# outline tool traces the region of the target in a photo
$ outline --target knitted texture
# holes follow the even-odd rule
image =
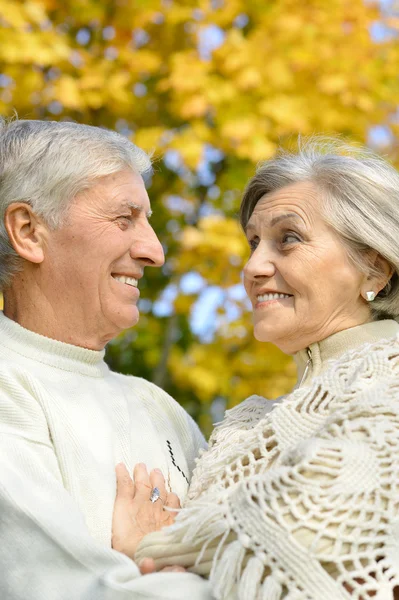
[[[224,421],[212,434],[209,450],[203,454],[196,467],[186,505],[173,527],[146,537],[139,548],[138,557],[153,556],[159,567],[178,561],[184,554],[183,563],[191,571],[209,575],[216,599],[277,600],[284,598],[291,600],[393,598],[394,588],[399,585],[399,335],[391,339],[364,345],[345,354],[311,382],[310,386],[300,388],[274,404],[255,396],[228,412]]]
[[[177,403],[163,391],[145,380],[112,373],[103,360],[103,353],[76,347],[43,337],[23,328],[0,313],[0,540],[0,600],[187,600],[212,600],[208,582],[188,573],[161,573],[142,577],[133,560],[111,548],[112,518],[116,492],[115,465],[122,460],[131,471],[136,462],[145,462],[148,468],[160,468],[166,476],[166,485],[184,497],[199,446],[204,446],[204,441],[196,425]]]

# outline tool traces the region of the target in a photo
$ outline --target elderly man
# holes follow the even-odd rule
[[[112,547],[112,520],[116,489],[115,466],[123,462],[130,472],[136,463],[144,463],[136,472],[144,489],[163,485],[162,471],[166,481],[166,504],[177,505],[172,490],[184,498],[196,455],[205,442],[193,421],[166,393],[145,380],[111,372],[104,361],[105,344],[138,321],[138,283],[146,266],[162,266],[164,258],[162,248],[148,220],[151,210],[142,175],[152,167],[146,154],[119,134],[101,129],[67,122],[14,121],[0,124],[0,253],[0,285],[4,295],[4,314],[0,313],[0,596],[3,600],[85,600],[188,599],[208,600],[211,596],[207,582],[190,573],[155,573],[142,576],[136,564]],[[118,533],[118,547],[123,547],[123,531]]]

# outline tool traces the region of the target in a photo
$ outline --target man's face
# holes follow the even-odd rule
[[[65,341],[75,342],[83,336],[86,346],[95,349],[101,348],[111,339],[125,329],[135,325],[139,317],[137,305],[139,296],[138,281],[142,277],[145,266],[162,266],[164,259],[163,248],[148,221],[150,213],[150,202],[141,176],[128,169],[102,178],[90,189],[79,194],[72,202],[64,224],[49,235],[41,285],[48,293],[49,304],[60,318],[67,316],[70,335]]]

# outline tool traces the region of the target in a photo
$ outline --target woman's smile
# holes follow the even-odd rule
[[[319,192],[315,185],[309,182],[301,182],[286,187],[262,197],[256,205],[246,227],[246,232],[251,253],[250,257],[244,269],[244,285],[253,305],[254,336],[260,341],[273,343],[286,353],[293,353],[344,328],[358,325],[371,319],[369,310],[360,293],[363,275],[349,259],[347,251],[337,234],[326,224],[322,211]]]
[[[272,307],[284,306],[293,302],[293,295],[286,294],[277,292],[269,292],[257,295],[255,299],[254,310],[260,310],[266,308]]]

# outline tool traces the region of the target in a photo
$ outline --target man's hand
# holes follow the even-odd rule
[[[148,533],[157,531],[174,523],[176,513],[169,510],[164,510],[164,507],[175,509],[180,508],[180,502],[177,494],[166,492],[165,481],[161,471],[157,469],[148,474],[145,464],[138,464],[134,469],[134,483],[123,463],[116,466],[117,488],[117,493],[114,507],[112,533],[112,547],[133,559],[137,547],[142,538]],[[151,492],[156,486],[160,492],[160,499],[154,502],[150,501]]]

